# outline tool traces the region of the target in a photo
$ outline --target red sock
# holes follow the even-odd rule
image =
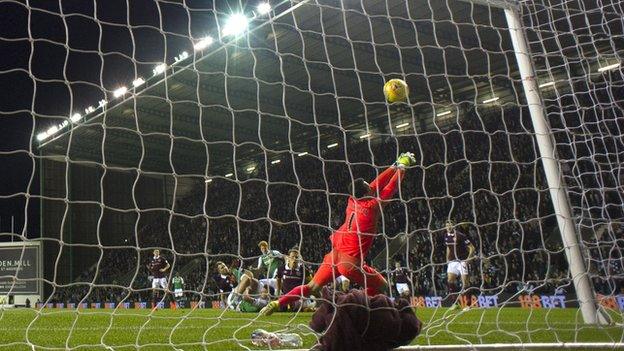
[[[288,306],[291,303],[301,298],[302,296],[307,297],[310,295],[310,288],[306,285],[301,285],[294,288],[289,292],[283,296],[279,299],[279,303],[280,307]]]

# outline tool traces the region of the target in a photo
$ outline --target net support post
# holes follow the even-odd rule
[[[527,42],[518,10],[512,7],[505,7],[504,10],[520,73],[539,150],[561,236],[583,319],[586,324],[608,324],[609,322],[602,314],[598,313],[595,297],[589,278],[572,217],[572,213],[566,193],[550,131],[539,90]]]

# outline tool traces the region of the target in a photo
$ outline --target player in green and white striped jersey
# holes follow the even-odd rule
[[[184,291],[184,280],[179,274],[179,272],[177,272],[172,280],[173,289],[174,293],[174,297],[176,301],[176,304],[180,305],[180,300],[182,300],[184,296],[183,289]]]
[[[277,286],[277,269],[284,264],[284,255],[279,252],[280,251],[270,249],[268,244],[266,241],[262,241],[257,244],[262,253],[258,259],[258,262],[256,270],[265,274],[263,279],[259,279],[260,284],[268,288],[272,288],[274,292],[278,295]]]

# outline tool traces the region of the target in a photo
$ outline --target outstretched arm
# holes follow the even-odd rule
[[[415,155],[409,151],[404,153],[400,154],[397,160],[394,164],[379,175],[370,185],[371,190],[375,194],[379,193],[379,198],[383,200],[391,198],[397,190],[404,175],[405,168],[415,163],[416,162]]]
[[[390,180],[395,174],[397,170],[397,168],[393,166],[391,166],[384,171],[374,180],[370,183],[370,187],[372,191],[372,193],[377,194],[378,189],[382,189],[387,185]]]
[[[395,169],[396,172],[394,174],[386,186],[381,190],[379,194],[379,199],[386,200],[390,198],[395,194],[399,187],[402,179],[405,173],[405,169]]]
[[[467,234],[461,233],[461,240],[463,240],[469,251],[466,260],[469,260],[473,258],[476,251],[476,247],[472,240],[471,239]]]

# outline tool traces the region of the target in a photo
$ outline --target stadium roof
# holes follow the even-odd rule
[[[224,38],[203,50],[180,57],[180,61],[148,79],[146,83],[114,99],[112,95],[106,105],[91,112],[74,125],[69,122],[67,127],[43,142],[40,147],[46,155],[68,155],[71,160],[91,161],[117,167],[139,168],[148,171],[183,174],[222,175],[230,171],[234,163],[242,165],[267,150],[269,154],[283,152],[316,154],[330,144],[350,140],[357,141],[363,134],[377,136],[418,133],[444,127],[444,122],[434,116],[446,111],[452,112],[448,120],[494,96],[499,97],[498,106],[517,105],[520,88],[513,51],[501,10],[459,2],[390,0],[370,2],[365,9],[356,1],[351,8],[339,9],[340,4],[317,5],[302,3],[294,10],[278,7],[272,20],[260,17],[251,22],[248,35],[235,39]],[[381,88],[385,80],[398,77],[410,83],[410,104],[386,105]],[[206,173],[208,161],[211,169]]]

